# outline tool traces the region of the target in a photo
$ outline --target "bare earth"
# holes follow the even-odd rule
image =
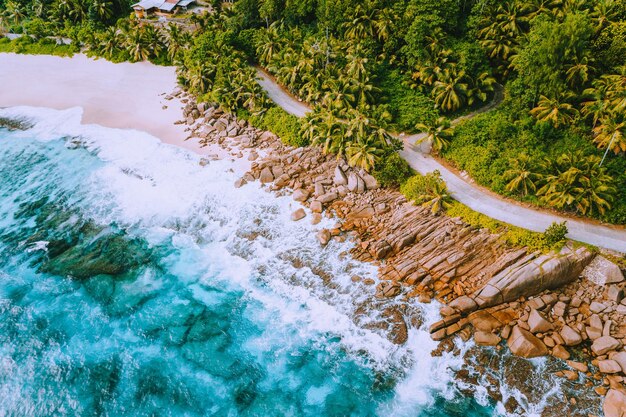
[[[45,107],[63,110],[72,107],[82,107],[84,111],[83,124],[98,124],[107,127],[145,131],[167,143],[178,145],[194,151],[203,153],[196,141],[183,141],[187,136],[183,126],[173,123],[182,117],[181,104],[177,99],[169,101],[163,98],[177,87],[175,67],[156,66],[149,63],[125,63],[115,64],[103,59],[95,60],[82,55],[76,55],[71,58],[42,55],[24,55],[0,53],[0,107],[23,106]]]

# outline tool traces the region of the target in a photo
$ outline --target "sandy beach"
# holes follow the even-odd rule
[[[177,100],[165,100],[165,96],[176,88],[175,67],[156,66],[149,63],[112,63],[103,59],[96,60],[80,54],[71,58],[42,55],[27,55],[0,53],[0,108],[20,105],[64,109],[78,106],[84,109],[83,124],[95,123],[106,127],[143,130],[167,143],[175,144],[200,153],[206,153],[207,149],[201,149],[196,141],[183,141],[187,136],[184,125],[174,125],[175,121],[181,119],[181,103]]]

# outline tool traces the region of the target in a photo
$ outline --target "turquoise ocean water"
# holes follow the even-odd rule
[[[411,328],[407,345],[398,348],[366,324],[369,317],[354,318],[371,297],[373,288],[351,283],[352,275],[376,278],[373,266],[352,261],[345,254],[352,244],[334,242],[322,251],[314,238],[314,227],[305,222],[291,223],[288,216],[295,206],[289,197],[274,197],[254,183],[237,190],[232,185],[240,174],[231,162],[220,161],[201,167],[198,156],[164,144],[143,133],[80,125],[81,109],[62,111],[26,108],[0,109],[0,116],[27,117],[36,125],[23,133],[0,130],[0,416],[498,416],[503,406],[487,402],[483,389],[470,396],[462,395],[452,373],[463,366],[462,358],[448,354],[434,358],[429,353],[435,347],[424,328],[437,318],[437,305],[412,306],[423,327]]]

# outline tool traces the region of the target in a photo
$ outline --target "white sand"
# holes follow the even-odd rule
[[[115,64],[102,59],[95,60],[82,55],[66,58],[43,55],[24,55],[0,53],[0,108],[20,105],[64,109],[78,106],[84,108],[83,123],[88,124],[95,123],[106,127],[143,130],[167,143],[175,144],[200,153],[207,153],[207,148],[200,148],[196,140],[183,141],[189,135],[184,130],[186,125],[175,125],[174,122],[182,118],[182,104],[177,100],[167,101],[164,97],[176,88],[175,68],[158,66],[148,63],[125,63]]]

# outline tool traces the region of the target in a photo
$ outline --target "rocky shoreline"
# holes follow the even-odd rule
[[[502,347],[505,343],[513,354],[525,358],[550,355],[564,361],[564,369],[555,373],[559,376],[592,390],[604,397],[603,406],[605,417],[623,417],[626,412],[626,306],[624,273],[614,261],[623,255],[613,253],[599,254],[585,247],[568,243],[560,253],[545,254],[507,246],[497,234],[471,227],[459,219],[433,214],[428,210],[409,203],[398,191],[379,187],[374,177],[361,170],[355,170],[333,155],[324,155],[316,147],[294,148],[286,146],[273,133],[261,131],[207,103],[196,104],[191,97],[184,97],[184,120],[191,140],[198,140],[202,146],[216,145],[228,151],[234,157],[243,157],[242,149],[247,149],[251,168],[234,186],[240,187],[248,182],[259,181],[275,192],[292,194],[293,199],[309,209],[310,215],[302,207],[292,213],[291,220],[319,223],[324,215],[338,220],[334,228],[321,230],[316,236],[323,247],[332,239],[344,240],[350,236],[356,243],[351,255],[357,259],[378,265],[380,281],[376,288],[375,297],[380,300],[397,298],[425,302],[435,299],[442,303],[441,320],[430,327],[431,337],[440,342],[440,350],[452,350],[452,336],[467,340],[473,337],[477,345]],[[407,320],[400,311],[394,310],[385,315],[390,319],[389,339],[398,345],[407,341]],[[181,96],[186,93],[177,91],[168,97]],[[514,403],[509,411],[516,412]]]

